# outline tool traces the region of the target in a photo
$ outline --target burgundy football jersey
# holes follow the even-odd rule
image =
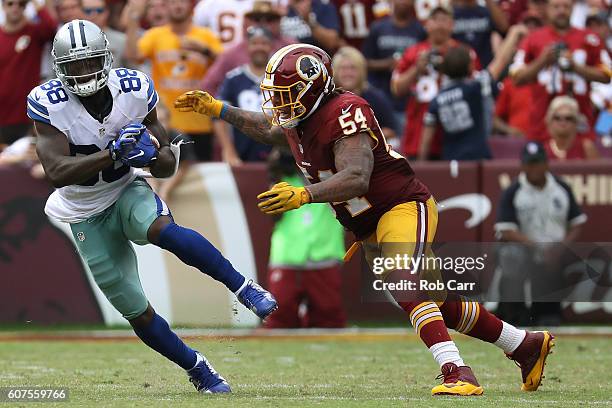
[[[591,84],[581,77],[573,72],[564,72],[555,65],[546,68],[540,71],[535,82],[529,85],[532,91],[532,104],[528,137],[535,140],[545,141],[549,139],[544,118],[550,102],[557,96],[571,94],[579,104],[580,110],[588,119],[589,125],[593,126],[595,117],[590,97]],[[552,27],[546,26],[530,33],[523,41],[511,67],[511,71],[515,71],[532,62],[550,45],[563,43],[571,53],[573,60],[577,63],[600,68],[606,72],[610,72],[610,58],[603,44],[595,33],[588,30],[573,28],[563,35],[558,34]]]
[[[346,228],[354,233],[358,239],[364,239],[375,231],[380,217],[394,206],[409,201],[418,201],[425,202],[430,196],[427,187],[416,178],[414,172],[405,158],[393,151],[387,143],[371,108],[364,99],[350,92],[344,92],[333,96],[295,129],[283,129],[297,164],[312,184],[325,180],[337,172],[334,157],[334,143],[340,139],[353,136],[363,132],[369,133],[376,142],[373,152],[374,164],[367,193],[363,196],[354,198],[345,202],[332,203],[338,220]]]
[[[349,45],[361,50],[361,45],[369,33],[369,28],[374,20],[388,15],[390,11],[389,5],[386,0],[331,0],[336,7],[340,21],[341,27],[341,36]]]

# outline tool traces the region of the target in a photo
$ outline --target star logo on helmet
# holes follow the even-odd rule
[[[304,55],[297,59],[296,64],[296,69],[299,76],[303,79],[307,81],[312,81],[318,78],[322,72],[322,68],[321,63],[316,57],[309,55]]]

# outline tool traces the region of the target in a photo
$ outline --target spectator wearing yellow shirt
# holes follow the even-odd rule
[[[143,0],[130,0],[128,4],[129,10],[128,16],[126,56],[139,64],[149,59],[152,69],[152,77],[159,95],[166,106],[172,106],[176,97],[189,90],[196,89],[216,57],[222,50],[222,44],[212,31],[192,24],[193,1],[189,0],[169,0],[166,3],[168,11],[169,24],[149,29],[138,39],[139,25],[145,9],[139,5]],[[213,148],[212,125],[208,117],[191,112],[186,114],[171,109],[170,126],[175,130],[193,138],[197,159],[204,161],[211,160]]]

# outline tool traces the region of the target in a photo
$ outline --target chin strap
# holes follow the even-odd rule
[[[332,92],[335,88],[332,77],[328,75],[328,78],[325,84],[324,91],[320,95],[316,101],[312,108],[308,113],[308,114],[301,118],[296,122],[296,125],[301,121],[306,119],[314,113],[318,107],[325,96]],[[307,90],[312,84],[312,80],[306,88]]]

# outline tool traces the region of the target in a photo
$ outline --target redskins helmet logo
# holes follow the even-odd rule
[[[303,55],[298,58],[296,62],[296,70],[298,74],[303,80],[308,81],[313,81],[317,79],[320,75],[322,71],[321,63],[318,59],[313,56],[309,55]]]

